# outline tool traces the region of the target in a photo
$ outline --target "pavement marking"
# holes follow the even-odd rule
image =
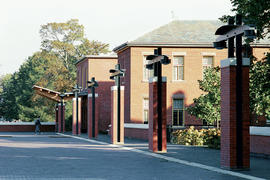
[[[61,133],[57,133],[57,134],[70,137],[81,140],[99,144],[106,145],[113,147],[116,147],[121,149],[139,153],[142,154],[158,158],[173,162],[185,165],[199,168],[215,172],[219,173],[233,176],[247,179],[252,180],[266,180],[266,179],[240,173],[222,169],[215,167],[202,164],[179,159],[171,157],[168,157],[163,155],[150,152],[144,151],[137,149],[129,147],[126,147],[122,145],[118,145],[110,144],[105,142],[89,139],[77,136],[63,134]]]

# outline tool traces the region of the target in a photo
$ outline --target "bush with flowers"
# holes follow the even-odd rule
[[[194,126],[191,126],[187,129],[181,130],[177,130],[173,132],[172,131],[172,135],[171,142],[175,144],[188,145],[202,146],[205,145],[209,147],[209,148],[220,149],[220,129],[213,128],[209,129],[195,129]]]

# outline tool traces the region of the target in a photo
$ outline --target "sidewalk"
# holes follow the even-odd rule
[[[191,162],[199,163],[205,165],[220,168],[220,150],[217,150],[204,147],[192,146],[177,145],[168,143],[167,148],[167,153],[161,155],[168,157],[170,157]],[[251,155],[250,160],[250,171],[234,171],[244,174],[262,178],[270,179],[270,159],[261,157],[255,157]],[[143,140],[127,138],[125,138],[123,146],[138,149],[149,153],[148,146],[148,142]],[[105,142],[110,144],[111,143],[109,135],[99,134],[98,138],[95,140]],[[81,137],[87,138],[87,134],[82,134]]]

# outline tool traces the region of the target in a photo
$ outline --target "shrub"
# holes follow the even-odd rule
[[[209,148],[220,149],[220,133],[221,135],[220,129],[212,128],[207,130],[204,133],[204,144],[208,146]]]
[[[182,130],[178,130],[172,133],[172,142],[176,144],[189,145],[203,145],[203,132],[194,128],[194,126],[192,126],[188,129]]]
[[[183,130],[178,130],[173,132],[171,142],[175,144],[188,145],[196,145],[198,146],[207,145],[209,148],[220,149],[220,130],[215,128],[207,129],[201,129],[199,130],[194,128],[194,126],[191,126],[190,128]]]

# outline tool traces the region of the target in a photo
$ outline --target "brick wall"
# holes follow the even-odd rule
[[[1,122],[0,127],[0,132],[35,132],[35,127],[34,123],[28,123],[6,124],[2,124]],[[41,132],[55,132],[55,124],[50,123],[48,124],[41,122]]]
[[[110,123],[111,119],[110,120],[111,108],[111,97],[110,88],[114,85],[114,81],[109,79],[110,75],[109,70],[114,69],[116,64],[117,64],[117,57],[111,56],[106,57],[100,56],[89,56],[84,59],[79,63],[77,65],[77,71],[80,71],[80,69],[85,69],[83,68],[88,67],[87,73],[88,75],[88,79],[86,80],[90,80],[93,76],[98,83],[99,85],[96,89],[96,93],[98,94],[99,98],[97,98],[97,102],[99,111],[99,118],[98,116],[99,122],[98,127],[100,132],[106,132]],[[81,85],[81,81],[80,78],[77,78],[77,82]],[[81,76],[79,72],[78,74],[80,76]]]

